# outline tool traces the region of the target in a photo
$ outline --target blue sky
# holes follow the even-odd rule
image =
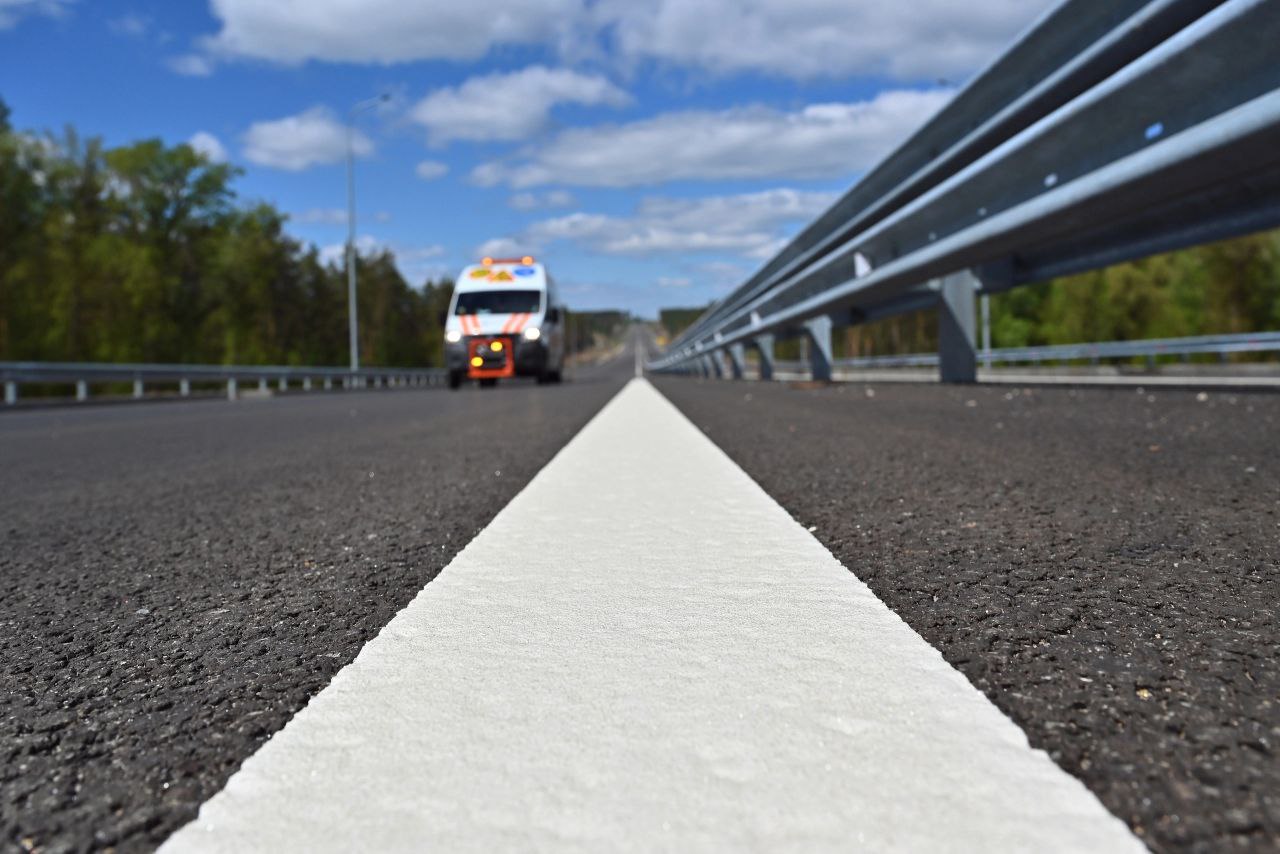
[[[1041,0],[673,0],[0,0],[0,92],[20,129],[58,131],[66,125],[115,145],[149,137],[194,144],[245,169],[236,186],[243,201],[266,200],[291,215],[290,232],[336,258],[345,237],[345,124],[354,104],[385,94],[390,97],[355,118],[360,243],[393,248],[410,283],[450,274],[484,254],[533,253],[550,266],[575,309],[622,308],[651,316],[662,306],[703,304],[727,292],[930,115],[1050,4]]]

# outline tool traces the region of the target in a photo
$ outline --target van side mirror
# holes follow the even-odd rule
[[[548,323],[559,323],[560,319],[560,308],[553,306],[548,308],[546,315],[546,319]]]

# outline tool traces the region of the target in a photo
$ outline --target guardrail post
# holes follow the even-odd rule
[[[78,380],[76,383],[76,400],[82,402],[88,399],[88,386],[86,380]]]
[[[304,377],[302,383],[302,388],[304,392],[308,392],[312,390],[312,381],[310,377]]]
[[[803,328],[809,343],[808,348],[812,379],[816,381],[830,381],[832,377],[832,319],[825,315],[804,322]]]
[[[975,306],[975,294],[979,281],[972,271],[966,270],[945,277],[941,283],[938,307],[940,380],[945,383],[972,383],[976,381],[977,368]]]
[[[135,378],[133,382],[133,398],[140,399],[144,396],[144,385],[141,378]]]
[[[185,378],[181,378],[179,385],[179,390],[180,396],[185,397],[190,396],[190,381]]]
[[[727,349],[730,365],[731,375],[734,380],[741,380],[744,378],[744,369],[745,355],[744,346],[740,343],[735,343],[730,345]]]
[[[751,342],[757,351],[759,358],[759,380],[772,380],[774,376],[774,350],[775,336],[770,334],[756,336]]]
[[[982,331],[982,346],[984,367],[989,370],[992,366],[990,315],[990,294],[983,294],[980,299]]]
[[[710,357],[714,378],[721,379],[724,377],[724,372],[723,353],[719,350],[711,352]]]
[[[237,399],[237,382],[236,378],[232,377],[227,379],[227,398],[229,401],[233,401]]]
[[[282,392],[287,391],[288,385],[287,377],[281,376],[278,380],[278,389]]]
[[[6,381],[4,384],[4,397],[6,405],[13,405],[17,403],[18,395],[18,386],[16,381]]]
[[[328,391],[332,389],[332,380],[330,377],[326,376],[323,381],[323,390]]]
[[[266,378],[259,378],[259,391],[264,393],[268,391],[268,382]]]

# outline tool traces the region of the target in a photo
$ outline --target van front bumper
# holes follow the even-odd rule
[[[470,374],[477,372],[481,375],[497,375],[492,373],[501,370],[506,361],[506,352],[513,354],[514,374],[520,376],[538,376],[545,371],[548,359],[547,347],[540,341],[530,341],[510,336],[497,335],[493,336],[465,336],[457,343],[445,343],[446,368],[451,372]],[[489,346],[496,341],[502,342],[503,350],[499,353],[493,353]],[[483,361],[482,366],[476,367],[470,363],[474,351]]]

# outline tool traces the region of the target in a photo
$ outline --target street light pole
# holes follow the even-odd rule
[[[353,374],[359,369],[357,302],[356,239],[356,216],[354,162],[354,147],[355,121],[357,113],[390,99],[390,94],[384,94],[355,104],[349,112],[347,127],[347,167],[348,229],[347,251],[349,334],[350,369]]]
[[[353,375],[359,368],[356,289],[357,281],[355,247],[356,217],[354,181],[354,114],[348,124],[347,143],[348,238],[347,251],[349,335],[349,346],[350,368]]]

